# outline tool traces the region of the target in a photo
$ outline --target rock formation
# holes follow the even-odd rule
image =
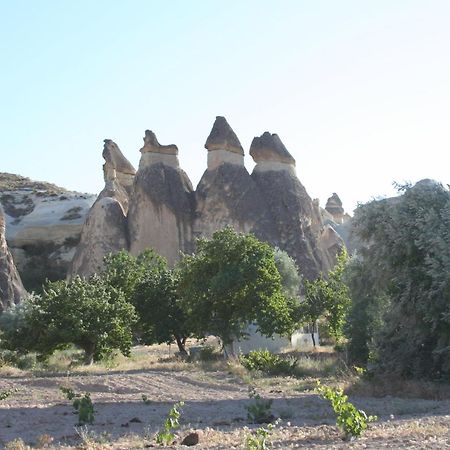
[[[295,161],[281,141],[278,135],[265,132],[262,136],[254,138],[251,145],[250,154],[257,163],[253,171],[252,176],[266,202],[277,229],[277,238],[275,244],[290,254],[296,261],[302,274],[307,278],[315,278],[321,272],[326,272],[333,264],[335,255],[331,254],[321,244],[321,236],[323,232],[323,224],[320,213],[296,175],[295,166]],[[322,238],[322,243],[326,241]]]
[[[95,195],[69,191],[49,183],[36,181],[16,175],[5,173],[0,173],[0,201],[4,209],[6,225],[6,238],[9,249],[13,257],[25,288],[30,292],[34,290],[39,291],[45,279],[55,280],[65,278],[79,241],[82,228],[89,210],[95,200]]]
[[[180,257],[180,251],[187,252],[192,251],[192,221],[194,206],[192,185],[188,177],[179,167],[178,154],[178,148],[174,145],[161,145],[152,131],[146,130],[143,148],[140,150],[142,154],[134,185],[128,217],[128,225],[130,252],[135,255],[140,253],[147,248],[151,247],[167,259],[170,264],[174,264]]]
[[[333,193],[331,197],[329,198],[328,199],[325,208],[326,211],[332,215],[333,221],[339,224],[342,224],[344,220],[344,210],[342,206],[342,202],[339,197],[336,193]]]
[[[134,179],[136,172],[132,165],[125,157],[116,143],[109,139],[104,139],[104,147],[102,155],[105,160],[105,163],[103,167],[105,182],[117,180],[120,185],[130,194],[132,190]]]
[[[208,165],[197,187],[195,195],[196,201],[196,211],[194,223],[194,230],[195,236],[202,236],[211,237],[214,232],[230,225],[238,232],[252,232],[262,239],[270,242],[274,239],[275,226],[259,190],[244,165],[244,152],[238,139],[224,117],[217,117],[205,146],[208,151]]]
[[[72,262],[69,277],[77,274],[81,276],[89,276],[102,270],[104,257],[108,254],[124,249],[128,249],[126,218],[128,212],[129,196],[132,191],[135,169],[123,155],[117,145],[112,140],[105,140],[103,154],[105,161],[104,168],[105,187],[101,192],[89,212],[82,230],[79,244]]]
[[[5,219],[2,207],[0,205],[0,313],[14,304],[17,304],[26,293],[10,252],[7,246],[5,235]]]
[[[333,227],[324,223],[318,202],[314,203],[296,176],[295,161],[278,136],[267,132],[253,140],[250,151],[256,165],[251,176],[244,165],[244,151],[238,138],[224,117],[217,117],[205,145],[207,152],[207,167],[195,193],[187,176],[179,167],[178,148],[174,145],[161,145],[152,131],[146,130],[138,169],[132,185],[133,168],[112,141],[106,139],[103,155],[105,159],[105,188],[92,208],[83,230],[80,244],[73,262],[73,273],[87,275],[99,269],[104,254],[126,247],[134,256],[151,247],[167,259],[170,265],[176,263],[182,252],[188,253],[194,250],[194,237],[211,236],[215,231],[230,225],[239,232],[252,232],[260,239],[286,251],[296,260],[302,274],[309,279],[327,271],[333,264],[337,253],[343,244]]]

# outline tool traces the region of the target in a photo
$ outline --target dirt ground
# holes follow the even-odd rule
[[[2,446],[19,437],[29,445],[37,446],[51,441],[54,446],[79,446],[84,439],[84,448],[140,448],[156,446],[153,439],[154,434],[161,426],[172,404],[178,401],[185,401],[177,441],[171,448],[186,448],[179,445],[183,437],[193,430],[199,432],[200,442],[195,448],[210,449],[244,448],[245,436],[259,426],[248,424],[246,407],[251,401],[248,396],[248,384],[227,370],[207,371],[185,370],[181,368],[159,367],[146,369],[118,370],[114,369],[96,373],[39,376],[27,373],[0,377],[0,390],[17,389],[10,397],[0,402],[0,442]],[[403,399],[394,397],[374,398],[353,398],[349,399],[369,414],[376,414],[379,418],[359,440],[349,443],[343,442],[335,425],[334,415],[330,407],[312,391],[298,391],[299,380],[275,379],[257,388],[262,397],[273,399],[272,411],[275,416],[282,418],[272,435],[273,448],[310,448],[325,449],[344,448],[439,449],[450,448],[450,400]],[[85,428],[76,428],[77,418],[70,403],[61,393],[60,386],[69,386],[77,392],[90,392],[95,408],[95,423]],[[146,395],[150,402],[144,403],[141,395]]]

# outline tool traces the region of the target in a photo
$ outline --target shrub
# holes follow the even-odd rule
[[[250,399],[254,399],[252,403],[246,406],[247,412],[247,417],[250,422],[260,424],[265,423],[269,423],[274,422],[275,418],[271,411],[272,401],[271,399],[263,399],[259,394],[258,395],[253,387],[249,391],[249,395]]]
[[[291,361],[282,358],[265,349],[266,350],[256,350],[252,351],[247,355],[243,355],[239,358],[242,365],[247,369],[251,371],[258,370],[265,373],[275,375],[292,375],[298,360]]]
[[[94,422],[94,409],[92,401],[89,393],[85,393],[83,397],[82,395],[74,392],[72,388],[60,387],[61,391],[69,401],[74,400],[72,404],[75,410],[78,414],[78,425],[91,424]]]
[[[253,434],[246,435],[246,440],[245,442],[247,450],[266,450],[269,448],[268,439],[272,431],[276,424],[268,424],[267,427],[261,427],[256,429]]]
[[[348,401],[348,397],[344,394],[342,389],[334,389],[326,386],[322,386],[319,381],[317,389],[323,398],[329,400],[333,409],[336,414],[336,424],[344,433],[344,439],[347,440],[358,437],[365,431],[369,423],[377,420],[377,416],[369,416],[362,410],[357,410],[355,406]]]
[[[164,445],[170,445],[174,441],[175,437],[173,430],[179,427],[179,419],[181,415],[181,408],[184,404],[184,402],[178,402],[173,405],[169,412],[162,429],[157,433],[156,438],[156,443]]]

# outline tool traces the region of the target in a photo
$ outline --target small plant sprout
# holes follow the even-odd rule
[[[0,393],[0,401],[4,400],[11,396],[12,395],[19,390],[16,388],[11,388],[13,389],[1,390]]]
[[[92,401],[89,393],[85,393],[85,395],[81,397],[74,399],[73,406],[78,413],[79,425],[90,424],[94,423],[94,409]]]
[[[271,436],[272,431],[278,423],[278,420],[274,424],[270,423],[265,427],[260,427],[253,431],[253,433],[246,436],[245,444],[247,450],[268,450],[270,446],[269,440],[270,434]]]
[[[170,410],[162,428],[156,435],[156,443],[162,445],[168,445],[172,444],[176,436],[172,431],[180,426],[179,421],[181,414],[181,408],[184,404],[184,402],[179,402],[174,404]]]
[[[94,421],[94,409],[92,401],[90,397],[90,393],[85,393],[83,397],[81,394],[75,393],[73,389],[66,387],[61,386],[60,389],[61,391],[69,401],[73,401],[72,405],[74,408],[76,413],[78,413],[78,425],[92,424]]]
[[[336,415],[336,424],[344,433],[344,440],[351,440],[360,436],[366,430],[369,423],[377,420],[377,416],[368,415],[362,410],[357,410],[355,406],[348,401],[348,397],[344,394],[342,389],[335,389],[321,385],[319,381],[317,384],[317,390],[323,399],[329,400]]]
[[[264,399],[258,394],[256,392],[254,388],[249,388],[249,396],[253,401],[252,403],[246,406],[247,412],[247,417],[250,422],[260,424],[273,422],[275,419],[271,411],[272,401],[271,399]]]

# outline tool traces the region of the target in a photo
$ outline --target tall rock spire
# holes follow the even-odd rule
[[[105,160],[103,167],[105,182],[113,181],[117,179],[121,186],[130,193],[132,188],[134,177],[136,172],[133,166],[123,154],[117,144],[113,141],[109,139],[105,139],[102,155]]]
[[[250,154],[257,164],[255,168],[256,171],[285,170],[294,174],[295,174],[295,160],[286,148],[277,134],[273,134],[266,132],[259,137],[255,137],[251,143]]]
[[[140,150],[142,154],[134,185],[134,190],[130,205],[128,217],[128,228],[130,247],[130,252],[135,255],[150,247],[166,258],[170,264],[174,264],[180,257],[180,252],[191,252],[192,245],[193,189],[188,176],[180,169],[178,159],[178,148],[174,145],[161,145],[152,131],[146,130],[144,140],[144,146]]]
[[[255,137],[251,145],[250,153],[257,164],[253,170],[252,177],[258,187],[268,206],[269,211],[276,222],[275,244],[280,248],[288,252],[296,261],[302,274],[311,279],[315,278],[322,272],[326,272],[333,264],[335,255],[329,254],[328,249],[322,246],[324,229],[320,212],[297,177],[295,171],[295,160],[286,148],[277,134],[266,132],[259,137]]]
[[[102,270],[104,263],[104,258],[107,254],[116,252],[123,249],[128,249],[126,222],[126,218],[135,175],[135,169],[122,153],[116,143],[109,139],[105,139],[102,154],[105,160],[103,167],[105,182],[105,186],[89,211],[82,229],[80,240],[74,255],[68,277],[72,277],[76,275],[89,276]]]
[[[225,118],[221,116],[217,116],[211,131],[205,143],[205,147],[208,151],[208,169],[213,170],[224,163],[233,164],[241,166],[244,166],[244,152],[241,144],[235,133],[230,126]]]
[[[208,167],[200,181],[195,194],[196,204],[196,211],[194,223],[194,235],[210,237],[214,232],[228,226],[232,226],[237,232],[252,232],[261,238],[269,241],[274,232],[274,224],[268,212],[266,204],[259,191],[244,165],[244,153],[238,138],[224,117],[218,116],[205,145],[208,151]]]
[[[140,150],[141,154],[142,154],[139,166],[140,169],[150,166],[154,164],[162,163],[173,168],[179,169],[178,150],[177,146],[173,144],[165,145],[160,145],[154,132],[146,129],[144,139],[144,145]]]

